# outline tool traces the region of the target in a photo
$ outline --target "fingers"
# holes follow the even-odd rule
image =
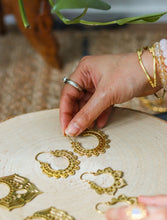
[[[75,88],[69,85],[65,85],[63,90],[62,93],[60,101],[60,121],[63,134],[64,132],[64,131],[67,126],[70,122],[74,115],[79,109],[79,107],[76,100],[81,99],[83,95],[83,91],[82,93],[80,92]]]
[[[141,203],[145,204],[145,205],[160,206],[167,206],[167,196],[165,195],[159,195],[157,196],[139,196],[138,198],[138,202]]]
[[[88,101],[92,95],[92,94],[93,93],[84,91],[85,92],[80,92],[75,88],[74,88],[70,85],[66,84],[68,85],[65,85],[63,90],[62,92],[60,104],[60,120],[63,134],[67,126],[70,122],[74,116]]]
[[[136,218],[130,217],[127,211],[130,209],[128,207],[124,207],[114,208],[111,209],[106,212],[106,219],[109,220],[128,220],[135,219],[152,220],[167,220],[167,208],[162,207],[148,206],[146,208],[146,217]]]
[[[94,122],[97,118],[105,109],[109,107],[109,101],[107,96],[108,95],[100,89],[98,90],[96,90],[96,91],[89,100],[82,108],[74,117],[69,124],[65,131],[66,134],[71,136],[75,136],[80,134],[82,132]]]
[[[88,101],[92,95],[91,93],[85,93],[82,99],[80,100],[78,112],[81,108],[82,110],[82,108]],[[90,124],[88,128],[91,129],[95,126],[95,121],[93,121],[91,125]]]
[[[109,220],[129,220],[128,215],[127,217],[126,211],[127,207],[120,207],[118,208],[113,208],[107,211],[106,214],[106,219]]]
[[[89,72],[89,66],[86,61],[86,58],[83,58],[80,63],[76,69],[72,75],[71,73],[70,79],[78,84],[84,89],[88,92],[85,92],[87,93],[78,91],[77,89],[72,86],[68,84],[65,84],[63,89],[62,92],[60,100],[60,121],[63,134],[67,126],[70,122],[74,116],[79,110],[81,103],[84,104],[89,99],[90,95],[89,93],[93,93],[95,89],[95,86],[92,79],[90,78],[92,77],[90,73]]]
[[[103,111],[102,113],[98,118],[96,123],[98,128],[103,128],[106,124],[108,120],[112,110],[112,106],[110,106],[110,107]]]

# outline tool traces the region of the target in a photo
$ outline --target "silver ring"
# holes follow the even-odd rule
[[[83,90],[83,89],[80,85],[73,81],[65,77],[63,79],[64,84],[69,84],[74,87],[79,91],[82,92]]]

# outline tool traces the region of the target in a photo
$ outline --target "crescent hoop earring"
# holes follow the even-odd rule
[[[99,143],[98,144],[95,148],[91,149],[86,149],[83,147],[82,147],[80,143],[75,141],[70,137],[68,136],[69,140],[70,139],[72,147],[73,148],[75,153],[79,154],[81,156],[85,156],[89,157],[94,156],[99,156],[99,154],[104,154],[109,147],[110,147],[109,142],[110,144],[110,141],[104,133],[99,130],[89,129],[87,129],[80,135],[85,136],[94,136],[98,139]]]
[[[76,170],[78,170],[81,168],[78,166],[80,163],[80,161],[79,161],[77,156],[73,154],[74,153],[69,151],[63,150],[54,150],[56,151],[52,151],[49,153],[56,157],[65,157],[69,162],[68,167],[67,167],[64,169],[54,170],[49,163],[48,163],[41,161],[38,159],[39,155],[43,154],[48,152],[41,152],[36,155],[35,160],[39,162],[41,166],[42,172],[48,175],[48,177],[52,177],[59,178],[61,177],[66,178],[70,175],[74,175]]]

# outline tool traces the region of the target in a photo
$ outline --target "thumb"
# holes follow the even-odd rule
[[[167,195],[157,195],[155,196],[139,196],[138,198],[138,202],[142,203],[146,205],[159,206],[167,206]]]
[[[105,215],[107,220],[126,220],[135,219],[152,220],[166,220],[167,218],[167,209],[164,207],[146,206],[133,205],[131,206],[126,206],[114,208],[109,209],[106,213],[106,215]]]
[[[106,92],[103,92],[99,89],[96,90],[96,91],[89,100],[80,110],[74,117],[70,122],[68,126],[65,131],[65,134],[71,136],[76,136],[80,134],[81,133],[93,123],[104,110],[110,106],[110,101],[109,97]]]

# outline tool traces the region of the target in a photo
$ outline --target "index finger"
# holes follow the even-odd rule
[[[63,133],[64,133],[64,131],[67,126],[72,119],[74,115],[78,110],[78,104],[77,102],[82,98],[83,94],[83,92],[81,92],[74,87],[68,84],[65,84],[63,89],[62,92],[60,100],[60,121]],[[73,80],[72,77],[70,79],[74,81],[79,84],[80,86],[79,82],[76,81],[78,80]]]

